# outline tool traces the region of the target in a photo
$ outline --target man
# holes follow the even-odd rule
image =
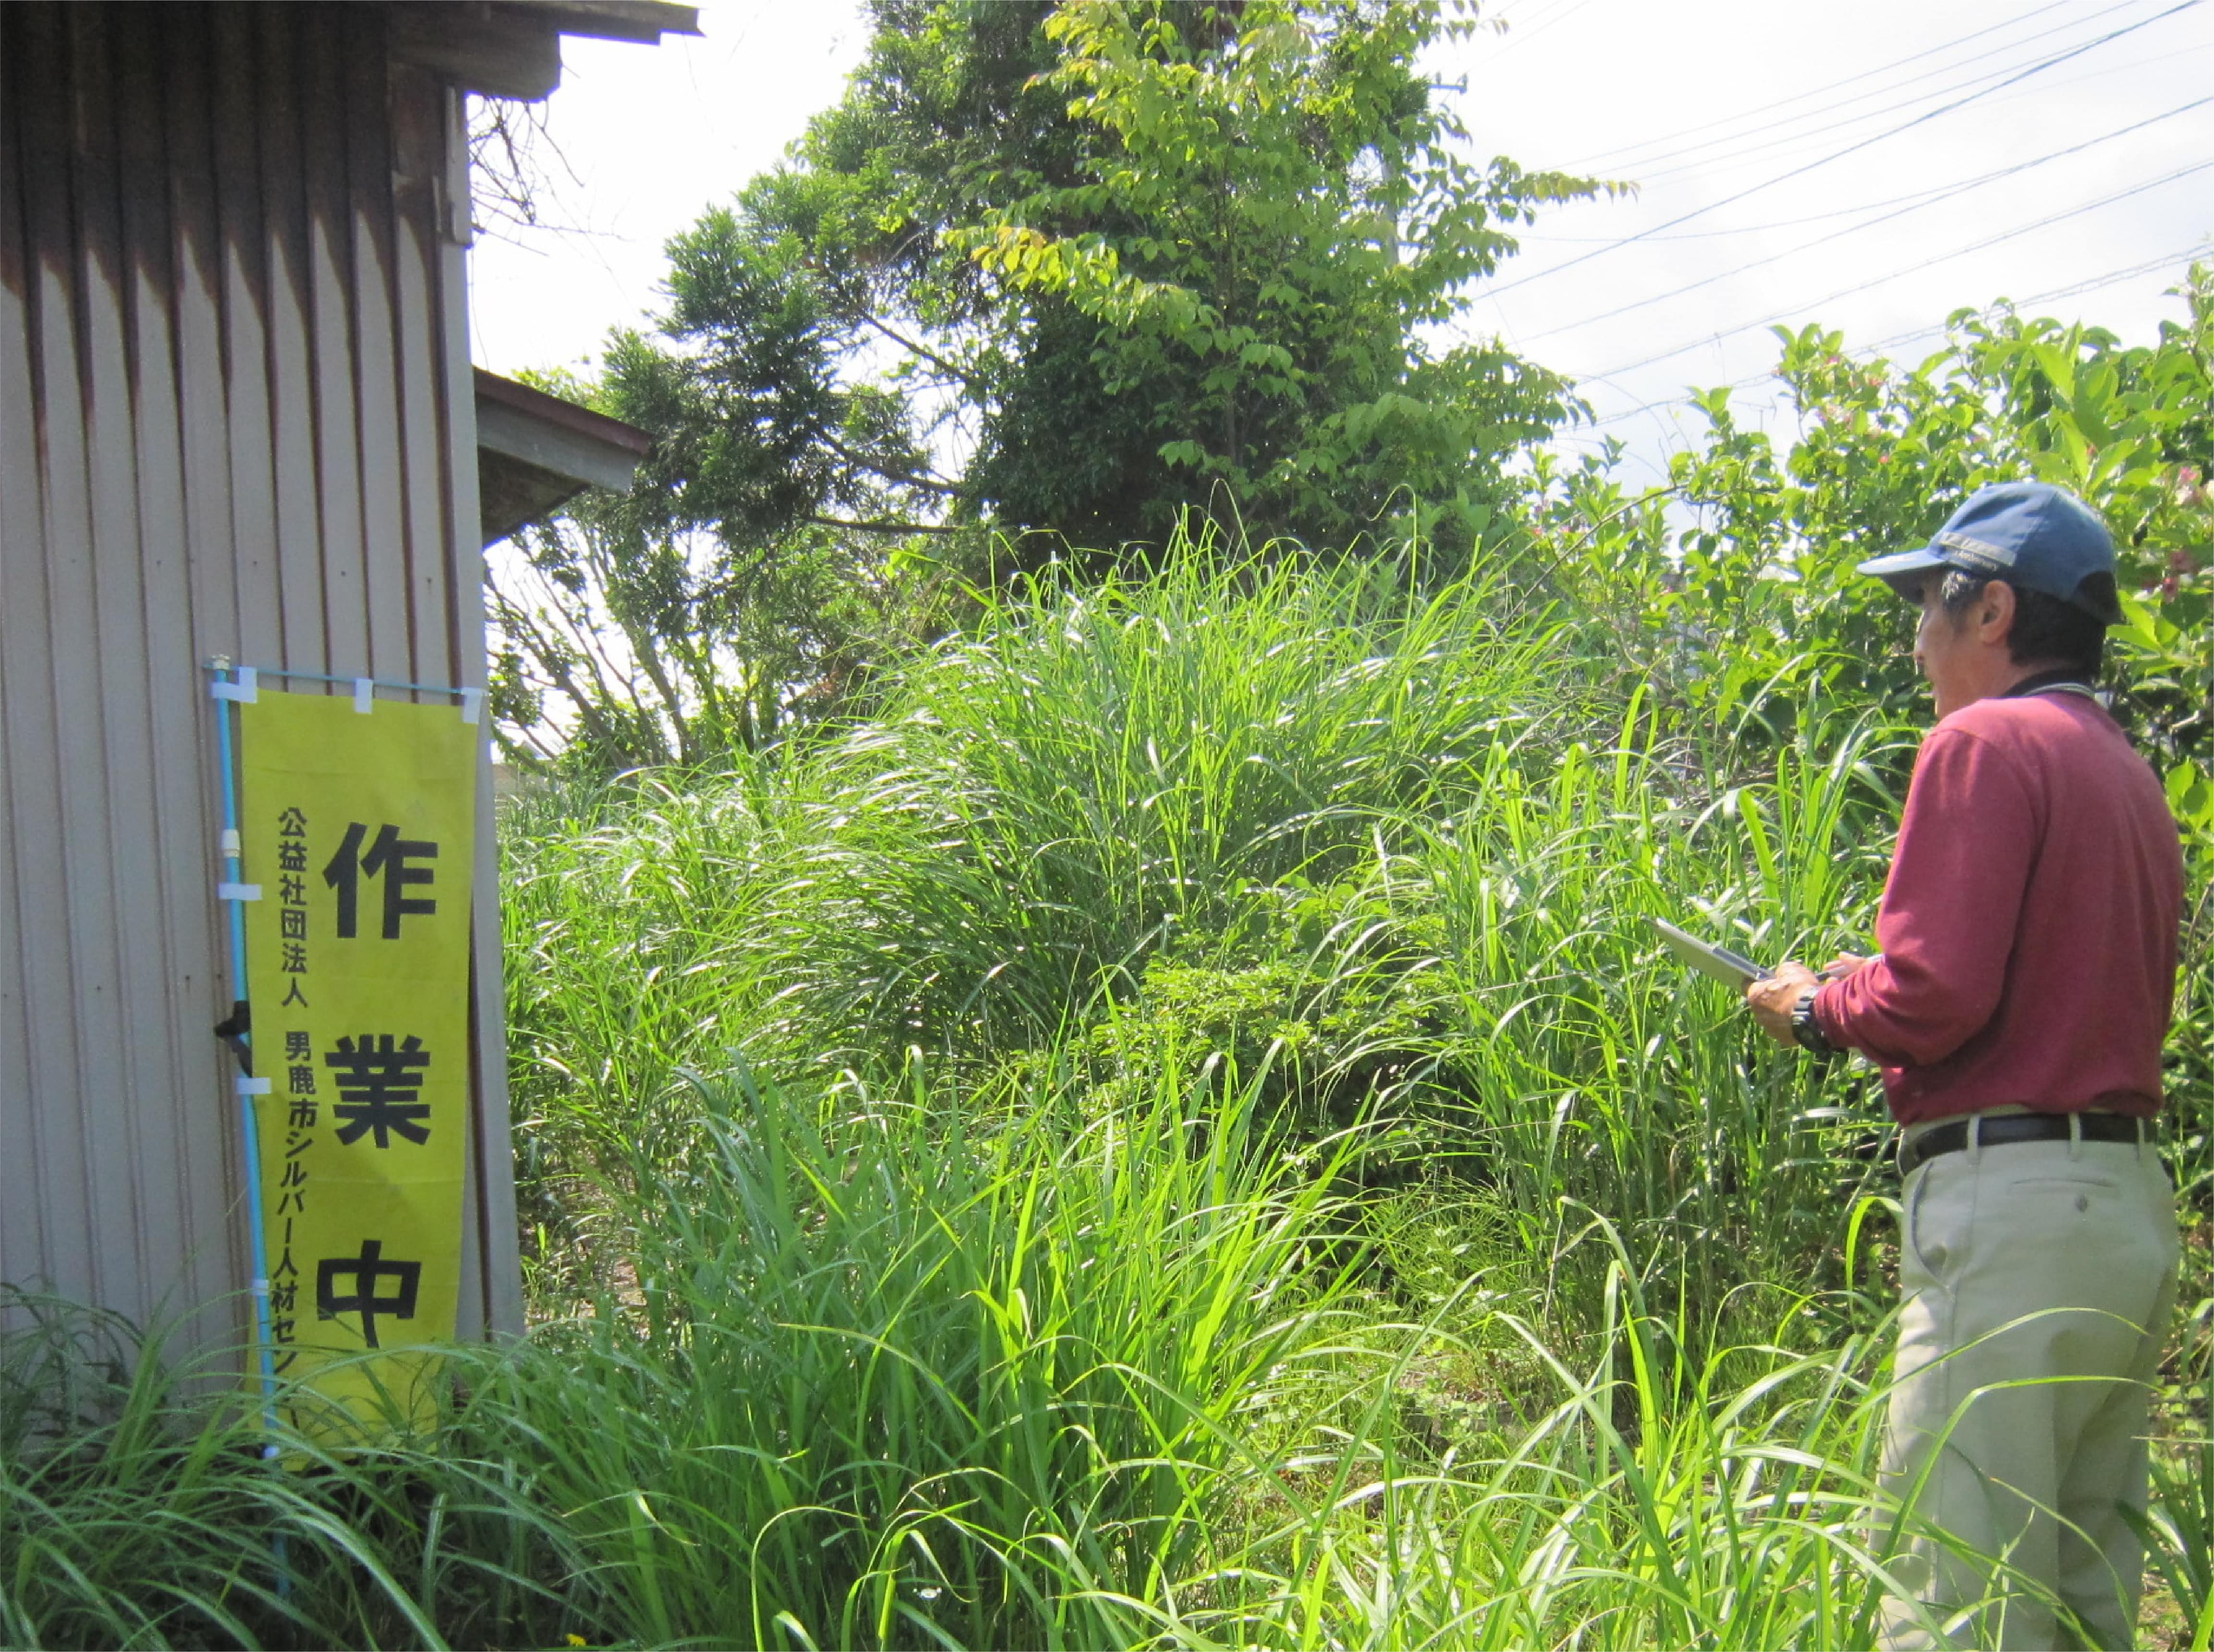
[[[2040,483],[1985,487],[1923,548],[1861,564],[1922,609],[1915,658],[1934,689],[1938,721],[1919,751],[1877,927],[1878,956],[1838,958],[1820,976],[1796,962],[1746,988],[1747,1007],[1771,1036],[1820,1051],[1854,1048],[1875,1059],[1902,1135],[1902,1312],[1883,1472],[1886,1487],[1970,1550],[1997,1556],[2052,1593],[2076,1621],[2002,1585],[1941,1544],[1918,1540],[1897,1570],[1935,1619],[1987,1603],[1962,1636],[2008,1647],[2130,1646],[2141,1584],[2143,1551],[2120,1509],[2146,1506],[2146,1404],[2174,1302],[2178,1250],[2172,1189],[2152,1143],[2179,945],[2182,877],[2179,835],[2156,778],[2092,694],[2108,626],[2118,620],[2112,541],[2095,516],[2071,494]],[[1910,1605],[1893,1603],[1886,1644],[1929,1644]]]

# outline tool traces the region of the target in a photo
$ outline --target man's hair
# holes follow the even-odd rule
[[[2088,681],[2095,680],[2102,669],[2107,624],[2084,608],[2041,592],[2011,586],[2015,598],[2015,615],[2007,639],[2010,660],[2016,664],[2052,661],[2078,671]],[[1946,574],[1939,592],[1941,603],[1948,618],[1956,625],[1992,581],[1989,577],[1950,569]],[[2095,600],[2113,600],[2114,590],[2112,575],[2097,572],[2086,577],[2078,592]]]

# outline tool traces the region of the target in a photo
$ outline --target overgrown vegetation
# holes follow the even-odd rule
[[[456,1351],[457,1395],[439,1438],[272,1468],[239,1406],[177,1398],[150,1360],[62,1346],[95,1329],[64,1316],[13,1347],[12,1394],[67,1395],[8,1417],[6,1639],[62,1643],[1012,1645],[1865,1644],[1891,1524],[1868,1487],[1881,1404],[1889,1221],[1871,1074],[1818,1075],[1756,1037],[1720,991],[1660,965],[1642,917],[1696,910],[1763,952],[1820,953],[1863,930],[1881,870],[1905,725],[1865,704],[1810,699],[1787,743],[1716,740],[1714,717],[1637,678],[1603,624],[1538,603],[1510,571],[1426,590],[1413,558],[1333,565],[1190,554],[1151,580],[1005,599],[988,624],[909,663],[875,719],[711,774],[643,775],[536,792],[507,817],[510,984],[535,1330],[521,1347]],[[2181,1644],[2207,1631],[2204,1302],[2176,1339],[2159,1529]],[[2174,1043],[2180,1153],[2203,1203],[2211,969],[2199,944]]]
[[[2118,701],[2185,825],[2192,902],[2168,1073],[2192,1269],[2159,1401],[2149,1639],[2214,1645],[2208,1213],[2214,1178],[2214,782],[2209,782],[2211,287],[2193,271],[2181,320],[2146,346],[2004,314],[1958,315],[1948,346],[1914,367],[1860,360],[1817,327],[1783,341],[1807,434],[1784,451],[1703,395],[1711,434],[1651,493],[1533,448],[1569,388],[1501,356],[1424,357],[1416,330],[1508,248],[1503,225],[1576,180],[1454,172],[1410,56],[1442,9],[1367,0],[1306,8],[887,4],[867,70],[781,171],[677,243],[669,335],[621,344],[607,393],[665,436],[645,508],[596,499],[532,540],[496,598],[504,736],[534,772],[502,817],[511,1073],[531,1332],[517,1344],[453,1349],[439,1433],[349,1453],[264,1435],[231,1382],[96,1314],[20,1295],[0,1357],[0,1642],[11,1645],[1828,1647],[1866,1644],[1904,1513],[1873,1495],[1893,1270],[1886,1115],[1870,1069],[1813,1067],[1762,1040],[1722,990],[1663,963],[1645,920],[1687,915],[1756,954],[1820,958],[1865,945],[1923,713],[1899,610],[1852,563],[1925,535],[1981,481],[2033,474],[2078,488],[2116,527],[2131,615],[2115,646]],[[1067,528],[1093,555],[991,554],[991,524]],[[971,418],[968,468],[941,477],[931,420],[951,407]],[[1217,483],[1312,544],[1238,532]],[[1214,178],[1236,207],[1177,229]]]
[[[751,179],[669,244],[668,300],[651,328],[613,335],[596,384],[565,386],[659,437],[630,496],[593,502],[495,559],[495,709],[519,758],[572,744],[596,768],[701,760],[868,702],[879,663],[975,615],[958,592],[1059,563],[1096,574],[1159,552],[1186,511],[1325,548],[1401,532],[1409,500],[1420,501],[1426,535],[1460,556],[1511,531],[1514,460],[1570,412],[1567,381],[1493,343],[1435,346],[1435,325],[1515,248],[1513,232],[1548,203],[1590,193],[1595,181],[1463,158],[1452,103],[1417,65],[1426,47],[1473,24],[1460,0],[1263,0],[1224,6],[1171,0],[877,0],[870,52],[840,102],[815,119],[785,165]]]

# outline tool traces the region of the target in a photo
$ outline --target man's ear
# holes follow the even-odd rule
[[[2016,595],[2010,584],[2003,580],[1994,579],[1987,583],[1980,592],[1975,615],[1979,639],[1993,646],[2006,644],[2016,612]]]

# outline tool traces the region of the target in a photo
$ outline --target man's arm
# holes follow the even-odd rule
[[[1998,1003],[2039,835],[2032,794],[2010,758],[1972,732],[1941,727],[1929,737],[1917,760],[1893,867],[1877,923],[1881,955],[1818,989],[1813,1013],[1831,1043],[1862,1049],[1889,1067],[1925,1066],[1948,1057],[1988,1023]]]

